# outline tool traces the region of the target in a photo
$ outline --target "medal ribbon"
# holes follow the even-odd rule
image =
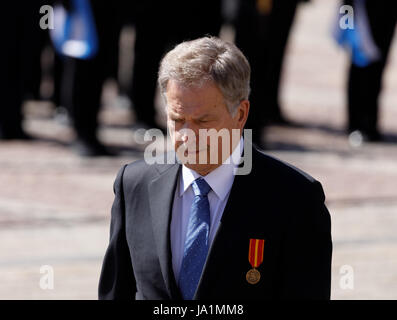
[[[248,260],[253,268],[257,268],[263,261],[263,253],[265,240],[263,239],[250,239]]]

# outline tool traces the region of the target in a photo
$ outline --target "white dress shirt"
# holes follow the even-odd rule
[[[178,282],[183,256],[185,239],[191,207],[194,199],[194,193],[190,184],[196,179],[202,176],[183,165],[178,181],[174,197],[170,230],[172,259],[173,269],[176,281]],[[211,188],[208,195],[210,210],[210,224],[209,247],[211,245],[219,225],[220,220],[226,205],[234,179],[234,169],[240,160],[243,147],[243,138],[241,137],[240,142],[226,161],[220,166],[202,178],[208,183]]]

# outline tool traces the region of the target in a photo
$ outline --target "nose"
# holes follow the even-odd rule
[[[183,144],[188,145],[196,145],[198,138],[197,132],[196,131],[193,125],[189,123],[185,123],[181,129],[179,131],[179,138],[182,142]]]
[[[188,141],[188,134],[187,136],[186,132],[184,132],[181,138],[182,142],[185,143]]]
[[[189,121],[186,121],[183,125],[180,131],[183,138],[184,139],[188,139],[189,136],[194,134],[196,137],[198,130],[198,129],[194,124]]]

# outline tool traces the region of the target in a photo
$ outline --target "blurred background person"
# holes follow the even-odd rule
[[[128,95],[133,104],[137,120],[137,125],[144,128],[159,128],[165,131],[165,126],[156,120],[155,100],[157,72],[160,60],[164,53],[181,41],[197,38],[206,35],[218,35],[222,24],[221,0],[186,1],[182,0],[165,1],[143,0],[134,0],[127,5],[126,11],[134,25],[136,37],[135,42],[132,84],[128,91]]]
[[[262,134],[262,130],[264,126],[272,124],[285,125],[293,124],[285,118],[280,107],[279,96],[280,81],[286,46],[297,8],[298,3],[302,0],[238,0],[236,17],[234,22],[235,30],[235,43],[244,53],[247,56],[252,68],[252,89],[250,97],[251,105],[251,109],[248,121],[247,127],[253,129],[253,141],[259,146],[263,147]]]
[[[368,23],[367,36],[372,38],[380,53],[378,58],[363,65],[357,64],[352,58],[350,65],[347,90],[348,116],[348,130],[353,139],[358,139],[362,141],[379,141],[383,139],[377,127],[378,121],[379,98],[382,88],[382,78],[387,62],[388,55],[396,24],[397,18],[397,4],[395,1],[377,0],[368,0],[352,1],[346,1],[346,4],[352,4],[355,12],[356,27],[360,17],[356,15],[366,15]]]
[[[154,1],[134,1],[128,2],[114,1],[110,3],[105,1],[90,1],[98,39],[98,52],[94,57],[87,59],[82,59],[70,57],[62,57],[62,71],[60,88],[55,84],[55,101],[59,100],[61,105],[66,107],[70,114],[77,138],[73,144],[74,148],[80,155],[89,156],[111,155],[112,154],[99,140],[97,136],[98,122],[98,115],[101,103],[101,94],[104,82],[108,78],[118,79],[118,66],[120,32],[124,25],[131,23],[135,30],[134,59],[131,86],[120,89],[127,92],[136,115],[136,126],[146,128],[159,128],[165,131],[165,127],[156,120],[155,102],[157,71],[161,56],[171,47],[183,40],[196,38],[205,34],[218,35],[222,24],[221,7],[221,0],[206,0],[199,2],[189,2],[178,0],[166,2]],[[73,10],[73,1],[59,1],[68,10]],[[59,67],[55,66],[55,83],[59,76]]]
[[[121,2],[117,1],[89,1],[91,8],[96,32],[98,48],[96,54],[87,58],[83,58],[70,56],[63,56],[55,62],[61,61],[62,65],[60,91],[55,96],[59,96],[60,104],[65,107],[69,112],[76,135],[76,139],[73,143],[73,147],[77,153],[83,156],[104,156],[113,154],[101,143],[97,136],[98,122],[98,115],[101,105],[101,100],[102,88],[105,80],[111,77],[117,78],[119,40],[121,26],[119,15]],[[56,3],[60,3],[68,12],[73,13],[73,10],[80,10],[76,1],[61,1]],[[57,65],[54,71],[59,72]],[[60,76],[56,74],[55,79]],[[87,17],[81,16],[87,20]]]
[[[40,60],[41,52],[45,42],[45,34],[39,24],[40,16],[39,9],[44,4],[43,0],[24,1],[23,5],[18,1],[8,1],[4,3],[6,14],[2,18],[0,24],[2,47],[0,59],[2,73],[0,87],[2,100],[0,108],[0,139],[22,139],[24,140],[32,138],[23,130],[22,122],[23,118],[22,107],[23,102],[27,99],[39,99],[41,72],[41,67]]]

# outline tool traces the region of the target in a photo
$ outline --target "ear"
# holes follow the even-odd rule
[[[247,120],[250,107],[250,103],[249,100],[242,100],[239,105],[235,116],[237,122],[241,130],[243,130],[244,127]]]

